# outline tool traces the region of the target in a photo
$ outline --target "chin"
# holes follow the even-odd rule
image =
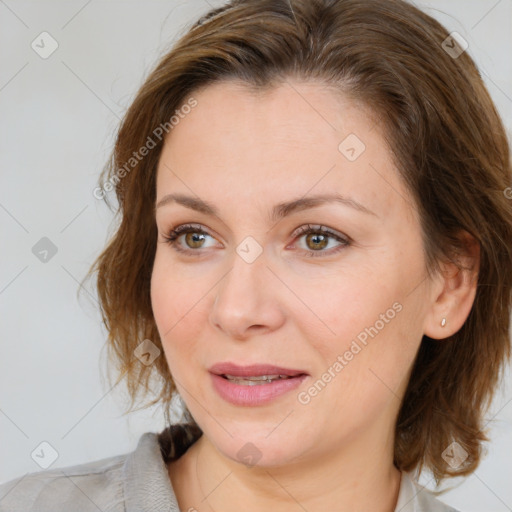
[[[280,430],[279,421],[267,422],[233,422],[219,421],[222,426],[213,421],[203,431],[215,448],[226,457],[236,462],[241,463],[249,467],[276,467],[294,462],[302,455],[307,447],[304,442],[304,429],[298,428],[293,431],[284,428]]]

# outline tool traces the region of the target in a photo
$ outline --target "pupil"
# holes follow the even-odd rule
[[[317,248],[324,248],[327,244],[327,237],[323,235],[315,234],[314,234],[307,236],[308,242],[312,240],[313,240],[313,243],[317,245]],[[320,242],[318,242],[319,237],[321,239]],[[320,247],[318,247],[318,243],[320,243]]]
[[[189,241],[191,246],[195,247],[193,244],[203,241],[200,239],[204,237],[204,235],[195,233],[187,233],[186,238],[187,236],[187,245]]]

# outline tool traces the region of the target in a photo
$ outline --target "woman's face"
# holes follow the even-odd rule
[[[280,465],[364,446],[369,453],[384,445],[390,450],[396,417],[434,296],[426,274],[419,220],[410,197],[400,180],[379,126],[366,111],[317,83],[290,82],[257,95],[236,82],[220,82],[192,94],[198,103],[169,133],[157,169],[157,204],[170,194],[189,197],[188,203],[167,198],[156,210],[158,241],[151,286],[152,305],[166,358],[180,394],[208,440],[226,457],[241,461],[246,456],[261,465]],[[211,373],[212,366],[226,362],[241,366],[269,364],[300,372],[302,376],[256,385],[232,382]],[[189,224],[194,225],[170,244],[165,239],[173,229]],[[335,195],[343,200],[320,202],[314,198]],[[220,367],[218,373],[237,373]],[[310,225],[311,234],[299,232]],[[252,373],[274,373],[264,369]]]

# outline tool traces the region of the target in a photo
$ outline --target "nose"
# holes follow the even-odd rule
[[[228,337],[239,340],[246,340],[255,335],[261,335],[278,329],[284,322],[285,316],[279,290],[282,285],[269,268],[263,253],[254,261],[250,263],[235,253],[232,267],[221,280],[217,289],[217,293],[210,312],[210,321],[215,328],[220,330]]]

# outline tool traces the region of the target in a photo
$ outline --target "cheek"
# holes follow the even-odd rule
[[[310,340],[319,340],[319,350],[342,350],[352,339],[379,320],[380,316],[390,309],[400,296],[399,280],[394,281],[392,277],[393,273],[379,266],[367,264],[362,267],[361,263],[358,267],[343,264],[338,266],[334,271],[321,275],[317,280],[301,279],[296,278],[293,286],[294,292],[308,308],[294,319],[309,324]],[[388,316],[392,316],[396,311],[392,310]]]
[[[397,392],[413,361],[421,340],[421,321],[423,309],[420,290],[414,294],[410,293],[412,282],[417,283],[419,278],[413,271],[408,275],[400,270],[400,265],[387,264],[381,259],[381,265],[359,269],[357,273],[341,272],[324,281],[325,287],[311,287],[305,302],[317,314],[318,320],[311,314],[306,315],[314,321],[301,320],[301,330],[318,357],[314,368],[319,372],[314,378],[319,378],[330,369],[337,376],[331,381],[337,384],[327,386],[331,391],[326,394],[336,403],[342,404],[347,398],[361,400],[361,406],[366,402],[387,400]],[[306,291],[299,288],[298,294]]]
[[[205,306],[209,299],[205,294],[209,288],[204,289],[200,286],[191,286],[190,280],[184,281],[179,278],[179,272],[170,268],[158,256],[155,260],[151,282],[151,296],[152,308],[155,320],[171,372],[173,372],[174,361],[185,360],[195,351],[195,340],[199,339],[201,328],[201,323],[198,319],[203,317]]]
[[[386,308],[374,304],[376,314],[362,316],[357,320],[361,328],[345,327],[340,320],[337,326],[337,335],[329,344],[317,337],[316,342],[315,352],[321,355],[320,363],[314,366],[318,370],[306,392],[311,396],[311,405],[304,407],[304,414],[314,414],[319,420],[325,422],[325,429],[332,433],[332,439],[354,432],[370,424],[383,414],[393,415],[400,402],[421,337],[410,334],[407,306]],[[381,312],[388,322],[379,318]],[[353,310],[352,314],[357,318],[357,311]],[[302,396],[302,401],[308,399]]]

